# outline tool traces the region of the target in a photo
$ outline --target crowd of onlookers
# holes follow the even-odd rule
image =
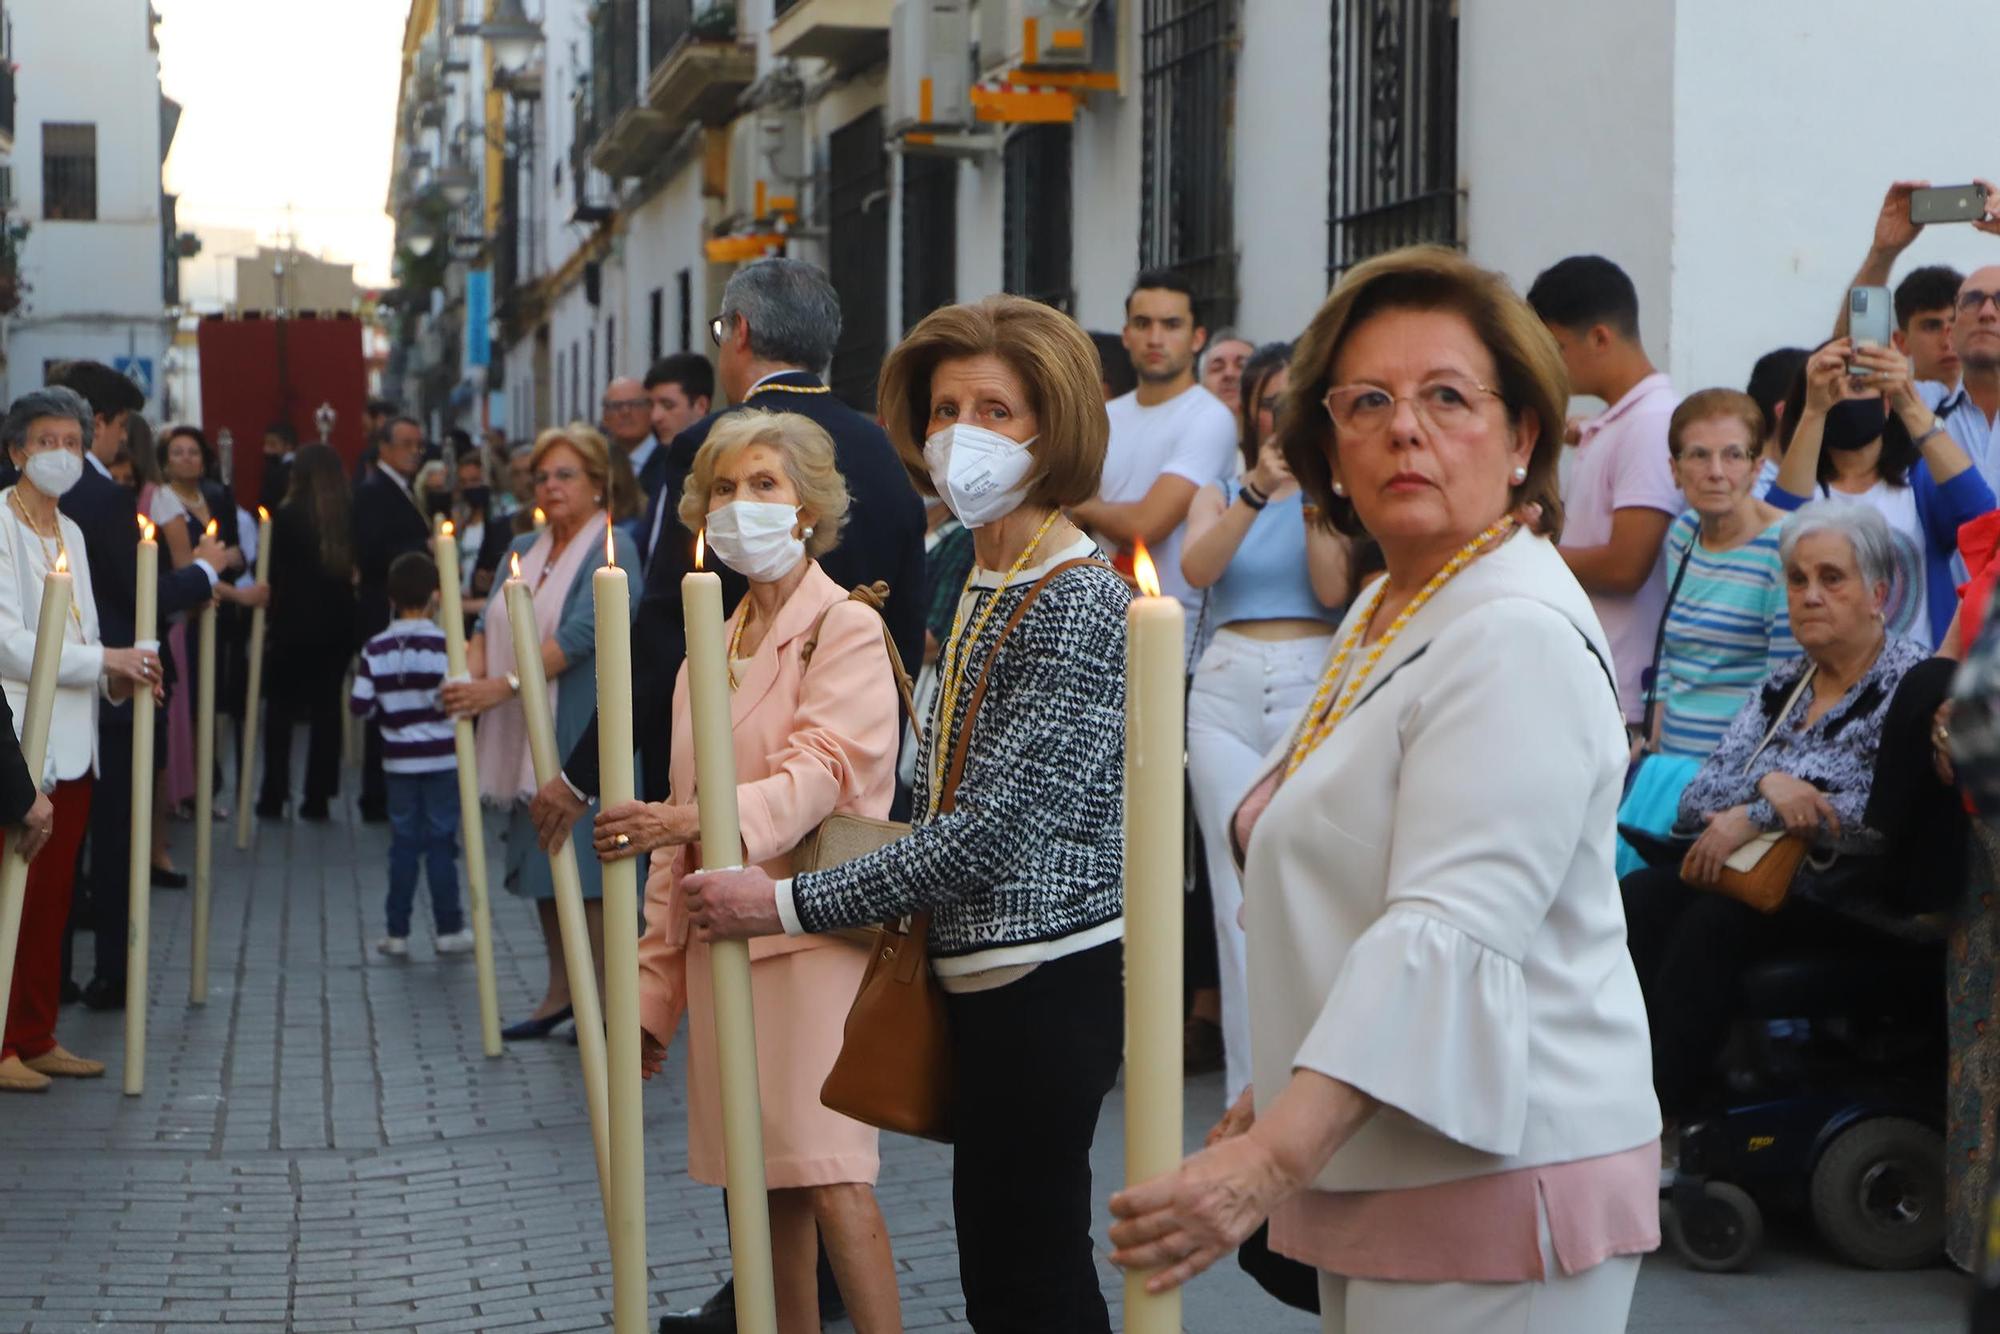
[[[1466,264],[1415,255],[1366,277],[1401,295],[1356,314],[1338,291],[1297,346],[1207,330],[1195,292],[1175,273],[1139,274],[1115,341],[1015,297],[936,311],[888,357],[873,421],[836,400],[823,380],[841,317],[825,276],[794,260],[747,265],[726,285],[709,358],[683,353],[605,387],[600,423],[435,442],[390,403],[371,403],[359,473],[278,425],[264,437],[259,501],[272,511],[269,585],[251,581],[257,527],[197,426],[147,429],[136,389],[108,369],[79,362],[15,404],[0,432],[17,476],[0,545],[0,673],[18,715],[44,573],[67,550],[78,590],[49,771],[0,814],[37,847],[0,1088],[102,1071],[54,1042],[55,1003],[69,983],[66,919],[96,932],[96,971],[80,998],[103,1009],[122,1005],[132,689],[162,697],[154,884],[175,888],[169,820],[217,775],[194,772],[192,612],[218,601],[223,713],[241,715],[244,613],[269,606],[271,668],[260,818],[328,819],[339,781],[344,682],[364,727],[359,813],[393,826],[384,954],[408,955],[418,875],[428,874],[437,953],[471,948],[456,884],[452,720],[476,718],[478,784],[504,836],[503,887],[535,903],[548,951],[546,989],[506,1037],[546,1039],[575,1019],[550,855],[574,842],[597,966],[602,969],[601,862],[650,857],[641,987],[649,1068],[690,1015],[690,1171],[722,1184],[706,947],[711,932],[751,935],[760,1026],[786,1034],[788,1057],[763,1069],[781,1312],[846,1303],[866,1329],[893,1327],[896,1288],[874,1195],[875,1133],[819,1102],[867,956],[844,931],[914,916],[951,1020],[962,1270],[974,1325],[1082,1329],[1103,1323],[1087,1240],[1090,1131],[1117,1070],[1124,578],[1139,547],[1187,611],[1189,856],[1187,1068],[1225,1070],[1225,1140],[1248,1119],[1255,1068],[1245,849],[1275,755],[1297,769],[1346,713],[1404,616],[1346,678],[1349,611],[1397,584],[1419,546],[1365,526],[1324,441],[1480,440],[1489,399],[1520,438],[1503,521],[1471,525],[1409,614],[1470,561],[1540,533],[1589,602],[1582,636],[1615,694],[1627,748],[1616,862],[1667,1137],[1708,1104],[1745,969],[1802,945],[1867,952],[1879,940],[1945,940],[1952,966],[1951,1256],[1968,1265],[2000,1094],[1995,893],[2000,845],[1955,791],[1950,662],[1980,646],[2000,545],[2000,265],[1916,268],[1896,285],[1890,344],[1814,334],[1747,367],[1744,386],[1681,390],[1648,357],[1634,284],[1610,259],[1577,255],[1542,271],[1521,300]],[[745,871],[701,876],[679,582],[700,558],[697,534],[725,580]],[[631,576],[640,801],[599,810],[592,575],[610,557]],[[1417,379],[1330,380],[1381,311],[1461,312],[1482,351]],[[496,593],[510,568],[526,583],[563,773],[540,783],[529,754],[512,608]],[[1811,849],[1775,913],[1710,890],[1780,834]],[[810,835],[833,813],[912,820],[908,834],[841,866],[812,861]],[[130,646],[137,514],[161,534],[161,643]],[[457,544],[470,673],[447,680],[433,543]],[[1889,191],[1856,286],[1882,286],[1917,232],[1905,184]],[[1465,332],[1416,318],[1367,344],[1393,367]],[[1602,410],[1564,422],[1540,407],[1562,380]],[[1382,494],[1454,487],[1412,461]],[[727,1329],[728,1292],[671,1326]],[[303,797],[292,807],[292,731],[308,726]],[[1333,830],[1361,860],[1388,831]]]

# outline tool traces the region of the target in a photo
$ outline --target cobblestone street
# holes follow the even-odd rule
[[[189,894],[155,893],[151,1055],[144,1097],[121,1097],[119,1016],[66,1009],[62,1037],[72,1049],[110,1062],[108,1078],[0,1102],[0,1331],[220,1329],[272,1331],[578,1329],[609,1327],[609,1271],[574,1048],[560,1042],[510,1046],[501,1060],[481,1059],[471,958],[434,960],[422,926],[406,962],[376,957],[386,834],[377,826],[266,824],[255,854],[237,854],[219,826],[210,1002],[186,1007]],[[1634,1313],[1633,1330],[1960,1330],[1964,1283],[1947,1270],[1888,1276],[1839,1268],[1805,1238],[1781,1242],[1752,1275],[1693,1275],[1670,1257],[1649,1260]],[[650,1155],[648,1237],[656,1310],[698,1302],[728,1268],[720,1193],[691,1183],[684,1174],[682,1083],[677,1062],[647,1089]],[[909,1328],[964,1329],[951,1224],[948,1154],[935,1146],[886,1137],[880,1195],[893,1234]],[[1232,1265],[1201,1278],[1188,1293],[1186,1325],[1198,1334],[1315,1331],[1316,1322],[1271,1303]],[[519,1018],[542,986],[540,938],[525,903],[495,895],[502,1014]],[[1115,1099],[1098,1133],[1098,1186],[1107,1195],[1122,1173]],[[1220,1109],[1218,1079],[1189,1088],[1187,1127],[1197,1137]]]

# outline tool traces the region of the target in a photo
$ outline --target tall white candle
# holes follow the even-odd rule
[[[207,966],[212,896],[213,806],[216,662],[216,605],[211,601],[198,612],[198,661],[195,718],[195,839],[189,1004],[205,1005],[208,989]],[[218,523],[212,518],[205,529],[208,536],[217,535]]]
[[[154,784],[154,731],[156,708],[152,690],[144,688],[134,691],[128,891],[127,992],[124,1023],[125,1042],[123,1092],[136,1097],[144,1090],[149,991],[151,844]],[[158,547],[154,524],[141,515],[135,577],[135,647],[157,651]]]
[[[247,673],[239,768],[236,847],[242,851],[250,847],[253,807],[253,781],[262,687],[267,607],[253,607],[248,647]],[[260,505],[258,509],[258,547],[254,570],[254,583],[267,586],[271,547],[272,519],[268,510]]]
[[[739,1334],[776,1334],[776,1321],[768,1204],[766,1193],[750,965],[746,942],[716,940],[709,944],[717,1049],[720,1072],[731,1243]],[[723,869],[739,865],[741,858],[726,643],[719,577],[699,569],[684,576],[682,585],[703,869]]]
[[[610,1218],[613,1271],[613,1324],[619,1334],[643,1334],[647,1327],[647,1271],[644,1142],[637,957],[638,892],[637,874],[641,859],[628,858],[605,862],[602,868],[603,886],[611,1180]],[[616,565],[613,531],[607,524],[604,565],[593,574],[601,803],[606,810],[635,799],[630,587],[627,573]]]
[[[1182,1037],[1184,766],[1184,611],[1179,600],[1161,595],[1151,558],[1141,544],[1134,563],[1143,594],[1128,609],[1125,805],[1125,915],[1126,1038],[1125,1087],[1127,1183],[1136,1184],[1175,1170],[1183,1156],[1183,1062]],[[1124,1329],[1130,1334],[1181,1334],[1180,1290],[1150,1295],[1144,1286],[1151,1273],[1126,1272]]]
[[[611,1198],[605,1036],[576,858],[576,840],[572,836],[549,858],[576,1028],[589,1117],[607,1223]],[[523,710],[537,785],[553,781],[561,774],[531,593],[519,576],[518,556],[504,590],[520,687],[519,698]]]
[[[455,719],[454,736],[468,902],[474,939],[475,972],[484,1056],[490,1059],[501,1057],[503,1050],[499,1020],[482,808],[479,800],[473,719]],[[435,546],[440,586],[440,613],[445,631],[448,675],[453,682],[469,679],[459,556],[454,524],[444,523]]]
[[[56,567],[45,576],[26,701],[21,721],[20,743],[28,772],[38,786],[42,783],[60,659],[72,600],[72,579],[63,553],[59,552]],[[18,838],[9,838],[0,861],[0,1033],[4,1031],[17,951],[29,863],[20,853]]]

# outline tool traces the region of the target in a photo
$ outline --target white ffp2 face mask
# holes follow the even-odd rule
[[[799,518],[796,506],[779,503],[736,500],[707,515],[706,541],[719,559],[745,578],[758,583],[774,583],[789,573],[806,555],[803,541],[793,534]]]
[[[44,495],[59,499],[80,481],[84,465],[80,456],[65,449],[50,449],[27,458],[22,474]]]
[[[923,453],[935,491],[965,526],[973,529],[1007,516],[1024,502],[1035,463],[1029,448],[1035,441],[1019,442],[984,427],[957,422],[928,437]]]

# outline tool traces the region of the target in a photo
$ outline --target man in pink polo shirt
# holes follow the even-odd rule
[[[1655,369],[1640,340],[1636,289],[1619,266],[1595,255],[1564,259],[1537,277],[1527,297],[1558,343],[1575,394],[1597,397],[1610,405],[1605,412],[1582,423],[1564,489],[1565,522],[1560,551],[1590,597],[1612,650],[1621,701],[1628,723],[1639,724],[1644,711],[1645,681],[1666,599],[1662,546],[1669,523],[1686,504],[1673,476],[1667,440],[1669,421],[1679,399],[1665,374]]]

